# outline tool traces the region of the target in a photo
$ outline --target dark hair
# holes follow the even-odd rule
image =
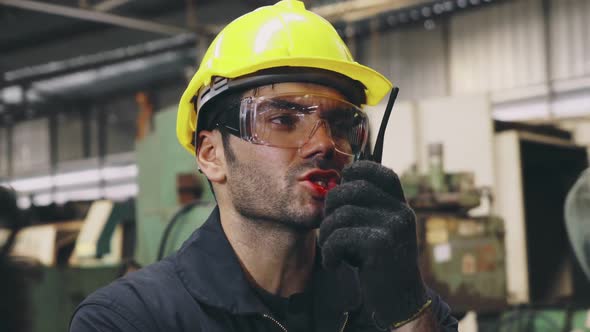
[[[194,142],[195,148],[197,145],[198,133],[202,130],[209,130],[207,131],[219,130],[222,136],[222,141],[226,158],[229,162],[233,162],[235,159],[235,155],[229,144],[229,138],[231,134],[221,126],[217,126],[218,123],[222,123],[227,124],[235,128],[239,128],[239,115],[241,99],[244,91],[239,91],[231,91],[219,96],[205,105],[199,112],[198,126],[197,131],[195,134]]]
[[[219,122],[228,123],[239,127],[239,115],[240,105],[243,93],[243,91],[228,91],[228,92],[219,96],[202,107],[199,113],[197,133],[203,130],[207,130],[211,131],[217,129],[215,125]]]
[[[217,123],[221,121],[229,120],[233,117],[235,122],[239,121],[239,114],[242,92],[235,91],[229,93],[225,96],[220,96],[206,105],[199,113],[197,130],[193,136],[193,144],[197,150],[198,134],[201,130],[213,131],[214,130],[219,130],[221,134],[225,157],[228,163],[233,163],[236,159],[235,154],[230,146],[229,140],[231,135],[227,130],[223,130],[223,127],[218,127]],[[211,182],[207,177],[207,182],[215,200],[216,196]],[[197,108],[195,103],[194,107]]]

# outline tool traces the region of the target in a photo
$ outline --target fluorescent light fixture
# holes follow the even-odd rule
[[[57,77],[38,82],[34,84],[35,88],[44,91],[55,91],[59,89],[62,89],[74,87],[85,84],[94,80],[96,80],[97,75],[95,70],[89,70]]]
[[[57,174],[53,176],[49,175],[17,179],[12,181],[2,182],[1,184],[11,186],[16,191],[25,194],[18,198],[18,204],[20,208],[25,208],[31,205],[31,200],[26,194],[34,194],[33,202],[37,205],[46,205],[52,202],[61,203],[72,200],[92,200],[99,199],[104,197],[114,199],[124,199],[136,196],[138,191],[138,185],[134,183],[138,173],[137,165],[131,164],[122,166],[110,166],[99,169],[90,169]],[[123,184],[117,184],[107,183],[110,181],[126,182]],[[49,191],[52,189],[57,190],[53,195]],[[100,181],[107,181],[106,186]]]
[[[20,192],[25,191],[23,192],[37,191],[50,188],[53,184],[52,177],[50,176],[41,176],[29,178],[19,179],[11,181],[10,184],[16,191]]]
[[[502,121],[519,121],[537,119],[547,119],[549,116],[549,109],[547,101],[543,99],[534,100],[525,102],[512,102],[497,104],[493,105],[493,118]]]
[[[564,92],[557,94],[550,103],[546,95],[542,94],[529,98],[518,100],[509,100],[498,102],[493,104],[493,115],[494,119],[505,121],[523,121],[528,120],[558,118],[581,117],[586,116],[590,114],[590,97],[587,90],[571,92]],[[535,91],[544,92],[541,90],[530,90]]]
[[[54,176],[54,182],[55,186],[64,186],[80,184],[98,183],[100,180],[101,174],[97,168],[88,170],[73,172],[58,174]]]
[[[84,85],[89,85],[102,79],[106,79],[125,75],[125,73],[132,73],[143,70],[161,64],[166,64],[176,60],[181,56],[178,52],[166,52],[166,53],[153,56],[146,58],[127,61],[119,64],[109,65],[98,69],[88,70],[71,74],[60,76],[34,83],[34,87],[38,90],[44,92],[56,92],[59,90],[74,88]]]
[[[126,165],[128,166],[112,167],[106,167],[101,170],[101,175],[103,179],[107,181],[111,180],[115,180],[129,178],[134,178],[138,175],[138,170],[137,165]]]
[[[94,200],[99,199],[102,197],[100,188],[88,188],[90,189],[73,190],[56,192],[54,195],[54,201],[57,203],[64,203],[68,201],[75,200]]]
[[[50,204],[53,202],[52,195],[50,194],[38,194],[33,197],[33,201],[35,205],[40,206],[45,206]]]
[[[17,202],[17,206],[21,209],[25,209],[30,207],[31,206],[31,202],[30,198],[25,196],[20,196],[22,197],[18,197]]]
[[[552,109],[555,116],[564,118],[571,117],[577,117],[586,116],[590,114],[590,95],[588,95],[586,91],[581,93],[571,94],[563,97],[559,96],[553,101],[552,105]]]
[[[15,104],[22,103],[23,99],[23,89],[19,86],[10,86],[1,90],[0,96],[1,95],[4,102],[4,103],[9,104]]]
[[[104,188],[105,198],[118,200],[120,199],[124,199],[136,196],[138,192],[138,188],[137,184],[124,184],[126,185],[109,186]]]

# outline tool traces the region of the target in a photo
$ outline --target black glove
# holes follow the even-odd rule
[[[320,227],[319,243],[321,247],[323,263],[326,268],[335,268],[343,261],[358,268],[364,305],[377,327],[383,330],[400,326],[416,317],[430,302],[418,267],[415,215],[406,203],[399,179],[393,171],[379,164],[368,161],[358,161],[342,170],[342,182],[328,193],[325,205],[325,218]]]

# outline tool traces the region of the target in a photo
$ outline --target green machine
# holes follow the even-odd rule
[[[136,239],[135,260],[143,266],[153,263],[157,260],[161,246],[165,237],[164,233],[172,218],[182,207],[187,200],[184,196],[192,191],[198,197],[197,191],[201,191],[199,201],[194,207],[179,215],[169,229],[162,252],[164,256],[169,254],[178,249],[191,233],[203,224],[215,206],[215,201],[204,176],[198,172],[196,162],[177,142],[175,130],[176,124],[176,107],[171,107],[155,114],[154,119],[154,128],[151,132],[136,143],[136,160],[138,168],[138,191],[136,205]]]
[[[159,256],[165,256],[170,254],[181,246],[184,241],[205,221],[215,206],[215,201],[205,178],[198,172],[195,161],[177,142],[175,135],[176,107],[156,113],[153,119],[153,130],[136,143],[136,152],[138,193],[134,205],[132,201],[114,203],[114,207],[96,242],[96,262],[75,267],[69,265],[67,258],[71,256],[73,244],[59,250],[56,266],[44,266],[33,262],[20,264],[19,272],[26,287],[23,300],[26,320],[31,331],[50,332],[67,331],[71,316],[79,303],[95,290],[108,284],[126,272],[125,262],[114,262],[100,261],[101,257],[109,253],[111,249],[111,240],[115,227],[120,224],[124,227],[123,234],[123,257],[133,256],[134,260],[142,266],[148,265],[157,261]],[[135,219],[135,231],[133,231],[133,219]],[[132,243],[135,237],[135,249]],[[128,234],[134,234],[128,238]]]
[[[97,289],[106,285],[120,276],[122,270],[121,266],[114,266],[104,266],[77,268],[67,267],[30,267],[22,270],[27,285],[28,301],[26,309],[30,319],[30,331],[41,332],[60,332],[67,331],[71,317],[75,309],[82,300]]]
[[[557,307],[537,308],[516,308],[503,312],[498,316],[483,316],[478,319],[478,331],[483,332],[503,332],[520,331],[525,332],[529,331],[542,332],[569,331],[574,332],[590,332],[590,311],[586,308],[573,308],[565,309]]]
[[[447,301],[457,314],[471,310],[482,312],[497,312],[506,308],[506,276],[503,220],[495,216],[470,217],[467,211],[480,205],[481,198],[486,196],[486,192],[475,188],[474,174],[465,172],[459,173],[448,173],[444,171],[441,144],[432,144],[429,148],[429,170],[427,174],[419,174],[415,167],[402,175],[401,180],[408,202],[416,212],[418,240],[420,253],[420,262],[425,281]]]

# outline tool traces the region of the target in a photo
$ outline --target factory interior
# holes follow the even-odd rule
[[[357,61],[380,72],[401,89],[384,133],[382,164],[399,174],[407,200],[415,212],[419,262],[424,281],[448,303],[462,331],[586,331],[590,328],[590,0],[304,0],[306,7],[332,23]],[[172,254],[203,224],[217,203],[205,176],[199,172],[194,158],[179,145],[176,137],[177,103],[216,34],[232,20],[261,6],[275,4],[275,0],[0,0],[0,187],[8,188],[17,206],[0,201],[0,243],[6,256],[0,278],[0,331],[66,332],[75,308],[87,295],[123,276]],[[375,144],[388,98],[377,105],[364,107],[370,123],[370,144]]]

